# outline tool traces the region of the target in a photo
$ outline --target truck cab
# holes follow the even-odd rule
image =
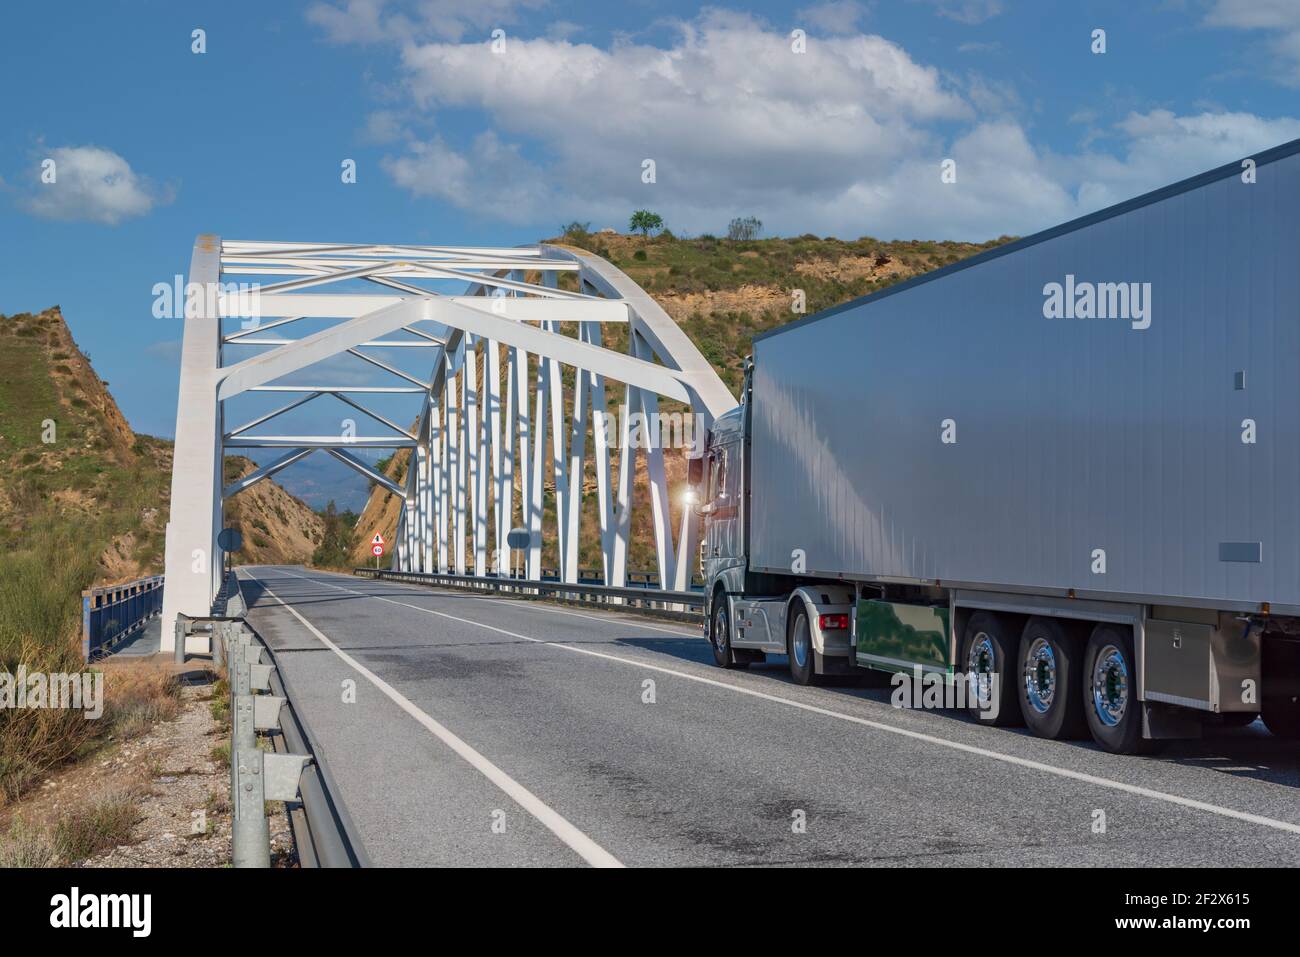
[[[751,397],[752,363],[747,363],[741,405],[717,418],[710,429],[702,455],[690,461],[688,476],[700,522],[700,557],[707,601],[703,632],[710,641],[716,662],[724,668],[740,668],[766,660],[769,654],[787,654],[792,677],[800,684],[815,684],[823,675],[850,673],[850,623],[854,599],[854,587],[843,582],[819,582],[801,577],[793,565],[790,576],[754,573],[749,566],[748,544],[751,501],[749,479],[749,404]]]
[[[742,458],[743,448],[742,405],[718,418],[709,432],[705,452],[700,462],[701,472],[696,493],[697,511],[702,520],[700,540],[701,573],[707,582],[721,584],[727,591],[736,592],[742,589],[745,561],[742,530]]]

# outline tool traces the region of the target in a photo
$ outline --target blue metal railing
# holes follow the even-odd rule
[[[126,583],[83,590],[83,614],[82,643],[83,659],[88,662],[109,652],[116,645],[139,630],[151,619],[161,613],[164,576],[155,576]]]

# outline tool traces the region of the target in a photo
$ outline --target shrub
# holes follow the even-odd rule
[[[0,842],[0,869],[13,869],[46,868],[55,866],[58,862],[58,855],[55,847],[48,834],[43,830],[29,825],[21,819],[15,819],[11,824],[9,832]]]
[[[72,810],[61,818],[55,826],[53,843],[57,856],[65,863],[72,864],[80,862],[103,850],[125,843],[130,840],[133,827],[139,815],[136,806],[138,795],[134,790],[124,789]]]

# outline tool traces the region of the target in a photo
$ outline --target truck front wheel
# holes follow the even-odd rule
[[[749,661],[737,661],[731,647],[729,616],[725,594],[719,593],[715,598],[711,622],[710,641],[715,661],[720,667],[731,669],[742,669],[748,667]]]
[[[796,600],[797,606],[787,638],[787,647],[791,676],[797,684],[808,686],[819,682],[815,671],[814,652],[810,624],[806,608],[801,601]]]

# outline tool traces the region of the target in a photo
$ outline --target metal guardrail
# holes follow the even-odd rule
[[[627,587],[659,589],[660,583],[658,574],[654,572],[645,572],[629,571],[625,574]],[[595,568],[580,568],[578,572],[578,584],[603,586],[603,580],[600,570]],[[542,581],[561,581],[558,569],[542,567],[541,572]],[[703,579],[693,576],[688,590],[703,590]]]
[[[118,644],[134,634],[150,620],[161,613],[164,581],[164,576],[153,576],[122,584],[94,588],[82,591],[82,646],[83,660],[88,662],[109,652]]]
[[[301,867],[367,867],[371,865],[347,811],[336,797],[337,788],[311,736],[293,708],[287,686],[269,647],[242,617],[210,617],[178,621],[178,648],[184,649],[184,632],[210,630],[213,664],[224,663],[229,686],[232,728],[230,748],[234,867],[270,867],[270,840],[265,801],[286,801]],[[241,616],[245,606],[233,574],[222,591],[222,609]],[[259,747],[259,731],[272,748],[271,752]]]
[[[407,572],[359,567],[354,569],[354,575],[371,579],[453,587],[536,598],[550,598],[621,610],[647,610],[659,615],[695,622],[699,620],[705,603],[703,592],[662,590],[644,587],[619,587],[594,584],[511,578],[506,577]]]

